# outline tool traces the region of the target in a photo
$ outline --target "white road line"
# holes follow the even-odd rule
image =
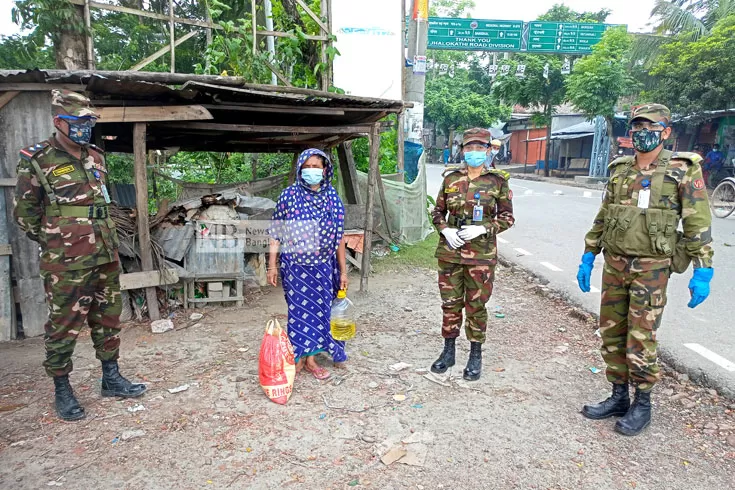
[[[596,287],[591,285],[590,288],[590,292],[595,293],[601,293],[600,289],[596,288]],[[576,285],[578,285],[578,283],[575,279],[571,282]]]
[[[541,262],[541,265],[555,272],[563,272],[563,269],[560,268],[548,262]]]
[[[735,363],[732,362],[713,352],[699,344],[693,343],[688,343],[683,345],[693,351],[699,354],[710,361],[731,372],[735,372]]]
[[[508,244],[509,242],[509,241],[501,237],[496,237],[497,241],[500,243],[504,244]]]
[[[534,255],[529,252],[521,248],[515,248],[513,249],[521,255],[528,256]]]

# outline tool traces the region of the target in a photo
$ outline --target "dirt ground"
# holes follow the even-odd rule
[[[349,370],[321,383],[308,375],[297,376],[294,394],[286,407],[268,401],[258,385],[257,356],[267,318],[286,312],[281,290],[270,289],[251,298],[247,307],[198,310],[206,316],[193,326],[183,311],[176,316],[178,330],[153,336],[146,325],[127,325],[123,333],[122,370],[128,377],[148,382],[149,392],[138,400],[103,399],[99,395],[100,371],[87,333],[78,342],[72,382],[89,415],[78,423],[61,423],[52,412],[52,384],[42,372],[43,347],[40,339],[0,344],[0,489],[34,489],[54,486],[79,489],[309,488],[442,489],[570,488],[621,489],[723,489],[735,486],[735,402],[689,383],[685,376],[669,372],[654,393],[654,422],[642,435],[628,439],[612,431],[615,420],[589,421],[578,413],[583,403],[606,398],[609,388],[602,372],[594,374],[589,367],[603,368],[593,323],[517,270],[499,267],[494,296],[488,306],[492,316],[481,381],[469,384],[460,380],[470,345],[464,338],[458,344],[458,363],[449,379],[426,379],[425,371],[441,351],[440,306],[434,271],[414,269],[381,272],[371,278],[369,295],[351,294],[360,312],[358,337],[348,344]],[[387,466],[380,458],[387,453],[401,455],[402,459]],[[401,362],[413,365],[399,373],[389,366]],[[190,389],[172,395],[167,389],[188,384]],[[497,305],[506,317],[494,318]]]

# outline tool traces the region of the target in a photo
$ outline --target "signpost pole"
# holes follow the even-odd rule
[[[406,85],[405,100],[413,103],[414,107],[407,109],[408,130],[406,136],[406,141],[423,145],[423,128],[426,58],[426,52],[428,40],[428,0],[413,0],[409,29],[408,52],[408,60],[412,66],[406,68]]]

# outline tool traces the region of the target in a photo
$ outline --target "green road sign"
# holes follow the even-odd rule
[[[533,22],[465,19],[429,17],[429,26],[428,49],[480,51],[500,51],[567,54],[589,54],[592,50],[592,46],[600,41],[605,31],[616,26],[607,24],[585,23]]]
[[[491,51],[520,51],[522,46],[523,28],[523,21],[479,20],[431,17],[429,21],[429,34],[428,49]]]
[[[592,46],[600,41],[604,32],[615,26],[606,24],[582,23],[536,22],[530,22],[525,37],[526,41],[525,50],[529,52],[546,53],[586,54],[592,52]]]

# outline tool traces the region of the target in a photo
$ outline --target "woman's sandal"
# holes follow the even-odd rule
[[[304,370],[310,373],[318,380],[324,380],[328,379],[331,375],[327,370],[319,366],[312,370],[308,366],[304,366]]]

